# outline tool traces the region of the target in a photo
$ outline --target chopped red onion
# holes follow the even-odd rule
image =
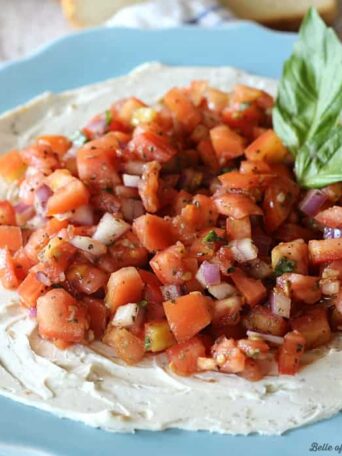
[[[70,222],[73,224],[83,226],[92,226],[94,223],[94,216],[93,211],[90,205],[85,205],[78,207],[73,213],[70,218]]]
[[[273,343],[277,345],[282,345],[284,341],[284,338],[279,336],[275,336],[270,334],[261,333],[249,330],[247,332],[247,336],[251,338],[260,338],[271,343]]]
[[[51,284],[51,282],[47,275],[43,272],[42,271],[38,271],[36,274],[36,278],[43,284],[46,286],[50,286]]]
[[[35,195],[35,206],[37,213],[42,214],[46,213],[45,212],[46,206],[49,199],[53,194],[52,190],[47,185],[43,184],[36,190]]]
[[[209,263],[208,261],[204,261],[201,265],[196,275],[196,279],[205,287],[207,287],[220,284],[221,283],[220,268],[218,264]]]
[[[237,289],[233,286],[225,282],[224,282],[217,285],[209,286],[208,289],[209,293],[217,299],[222,300],[232,296],[237,293]]]
[[[182,285],[171,284],[169,285],[165,285],[160,287],[163,297],[166,300],[172,300],[177,298],[183,294],[183,290],[181,286]]]
[[[28,205],[22,202],[18,203],[14,207],[16,214],[17,223],[20,225],[24,224],[33,217],[35,213],[35,209],[32,205]]]
[[[34,307],[32,307],[28,309],[28,314],[30,318],[36,318],[37,314],[37,309]]]
[[[128,174],[123,174],[122,176],[123,182],[125,186],[130,187],[136,188],[138,187],[141,180],[140,176]]]
[[[237,239],[230,242],[229,246],[232,252],[234,258],[237,262],[242,263],[256,259],[258,255],[258,251],[257,247],[253,244],[252,239],[248,238],[244,238],[242,239]]]
[[[122,199],[121,204],[121,211],[125,220],[132,222],[132,221],[145,213],[145,211],[142,203],[140,200],[128,199]]]
[[[317,189],[312,189],[314,190],[309,190],[303,200],[300,202],[299,207],[302,212],[311,217],[315,216],[323,205],[328,199],[327,194]]]
[[[270,297],[270,302],[272,310],[273,313],[282,317],[288,318],[290,317],[291,307],[291,299],[279,290],[278,289],[274,289]]]
[[[336,228],[324,227],[324,231],[323,235],[324,239],[333,239],[342,238],[342,229],[338,228]]]
[[[105,113],[102,114],[98,115],[97,115],[91,119],[85,128],[88,131],[95,137],[101,136],[106,132],[107,126],[107,121]]]

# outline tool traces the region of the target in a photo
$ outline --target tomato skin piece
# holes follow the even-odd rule
[[[15,211],[12,205],[9,201],[0,201],[0,225],[16,225],[16,218]]]
[[[123,267],[131,266],[140,267],[144,266],[148,260],[148,252],[146,248],[142,246],[138,238],[132,231],[128,231],[116,241],[113,245],[109,247],[109,252],[111,257],[112,269],[110,272],[113,272]]]
[[[309,252],[310,259],[313,264],[318,264],[338,260],[342,260],[342,239],[336,238],[338,239],[314,240],[310,240],[308,244]]]
[[[268,185],[265,191],[263,206],[265,228],[268,233],[271,233],[278,229],[283,222],[288,218],[293,206],[297,199],[299,194],[299,188],[292,180],[281,176],[277,176],[272,183]]]
[[[317,221],[323,225],[333,228],[342,228],[342,207],[340,206],[333,206],[321,212],[320,212],[314,217],[316,221]]]
[[[277,336],[284,336],[289,329],[289,325],[287,320],[279,316],[272,313],[270,309],[259,305],[252,308],[249,312],[243,319],[243,323],[246,328],[250,330],[256,331],[262,333],[271,334]]]
[[[72,145],[72,143],[67,137],[60,135],[41,135],[43,136],[38,136],[36,139],[37,144],[48,145],[54,153],[58,154],[58,156],[62,156],[69,150]]]
[[[88,297],[84,299],[86,305],[89,317],[89,327],[94,333],[96,339],[100,340],[104,334],[107,322],[107,310],[102,300],[97,299]]]
[[[211,299],[204,296],[198,292],[194,292],[187,295],[163,303],[165,313],[172,332],[179,343],[188,341],[211,322],[211,315],[209,309],[211,303]]]
[[[284,147],[281,141],[278,137],[273,130],[269,129],[260,136],[251,144],[246,148],[245,153],[247,159],[253,161],[257,161],[262,160],[268,163],[275,163],[282,162],[288,154],[288,150]]]
[[[177,88],[173,88],[164,95],[163,101],[166,106],[173,114],[175,118],[185,131],[189,132],[193,131],[196,126],[201,122],[201,115],[199,111],[193,104],[190,99],[187,95],[184,90]]]
[[[143,359],[145,352],[144,346],[144,342],[140,338],[133,334],[128,330],[124,328],[117,328],[113,327],[106,331],[103,342],[114,348],[116,355],[125,362],[130,365],[136,364]]]
[[[89,327],[89,322],[85,307],[80,305],[65,289],[60,288],[51,290],[37,300],[37,318],[39,334],[44,338],[52,340],[61,340],[68,343],[79,343],[84,341],[86,337],[86,333]]]
[[[317,308],[311,309],[306,312],[301,316],[291,319],[291,326],[293,330],[297,330],[304,336],[305,340],[305,347],[308,349],[317,347],[323,345],[327,343],[331,340],[331,331],[327,317],[327,310],[323,308]]]
[[[23,245],[23,239],[22,232],[20,228],[15,226],[0,225],[0,248],[8,248],[12,252],[19,250]]]
[[[152,252],[165,249],[174,243],[175,239],[173,228],[170,222],[160,217],[150,214],[145,214],[134,220],[133,225],[133,230],[141,243],[149,252]]]
[[[158,253],[150,260],[150,265],[155,274],[163,284],[184,284],[194,278],[198,268],[196,259],[190,259],[193,261],[188,261],[189,257],[187,256],[185,247],[182,243],[178,242],[177,243]]]
[[[230,272],[230,276],[233,281],[235,285],[246,300],[247,304],[251,307],[253,307],[261,303],[265,299],[266,295],[266,289],[261,281],[247,276],[240,270],[238,269],[231,273]]]
[[[170,160],[178,151],[172,146],[167,138],[157,134],[152,131],[146,130],[139,133],[135,134],[127,146],[128,151],[139,159],[146,162],[155,160],[160,163],[164,163]]]
[[[197,359],[200,357],[204,357],[206,353],[205,346],[201,339],[197,336],[185,342],[174,345],[170,348],[166,352],[169,359],[170,365],[171,370],[177,374],[183,376],[189,376],[198,371],[197,366]]]
[[[248,197],[244,195],[231,193],[222,193],[214,195],[213,199],[217,209],[219,213],[223,215],[232,217],[236,219],[240,219],[252,215],[263,215],[262,209],[258,206]]]
[[[234,131],[225,125],[220,125],[215,127],[210,130],[210,136],[212,143],[214,149],[219,163],[221,167],[228,163],[229,160],[236,158],[244,154],[244,138]]]
[[[300,361],[302,356],[304,352],[305,342],[304,336],[297,331],[293,331],[286,334],[284,338],[284,344],[280,347],[278,355],[278,365],[279,373],[283,375],[295,375],[299,371],[300,367]]]
[[[231,190],[246,190],[246,191],[257,188],[264,188],[274,179],[274,175],[270,174],[266,174],[242,173],[238,171],[230,171],[230,172],[223,174],[218,177],[224,188]]]
[[[17,290],[21,301],[23,305],[29,308],[36,307],[37,299],[48,291],[48,287],[46,286],[37,279],[36,273],[30,272],[19,286]]]
[[[105,299],[105,304],[109,309],[112,315],[119,306],[130,303],[136,303],[141,300],[144,287],[144,284],[139,274],[138,270],[134,267],[124,267],[112,273],[107,284],[107,293]]]

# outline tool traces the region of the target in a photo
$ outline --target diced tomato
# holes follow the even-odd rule
[[[278,276],[286,272],[294,272],[305,275],[308,273],[309,258],[308,257],[308,246],[302,239],[298,239],[291,242],[281,243],[274,247],[271,254],[272,258],[272,266]]]
[[[45,228],[41,228],[32,232],[30,237],[24,248],[26,254],[30,260],[34,263],[38,262],[38,255],[41,250],[48,244],[49,240],[49,235]]]
[[[11,182],[21,179],[24,175],[25,171],[27,167],[23,160],[22,160],[20,152],[16,150],[12,150],[0,155],[0,176],[6,180],[6,181]]]
[[[144,342],[140,338],[133,334],[128,330],[124,328],[109,327],[103,339],[104,342],[114,348],[116,356],[117,356],[128,364],[132,365],[136,364],[143,359],[145,353]]]
[[[74,264],[67,270],[66,277],[68,282],[80,292],[89,295],[94,293],[105,286],[108,280],[108,276],[105,272],[98,268],[89,264]]]
[[[223,166],[227,164],[229,160],[233,159],[242,155],[244,151],[244,141],[243,137],[225,125],[220,125],[210,130],[210,136],[212,143],[214,149],[219,162],[220,166]]]
[[[244,367],[243,371],[240,372],[239,375],[249,381],[258,381],[262,379],[264,375],[264,374],[260,365],[257,360],[255,360],[251,358],[246,358]]]
[[[54,152],[48,144],[42,144],[36,143],[20,151],[20,155],[22,160],[26,165],[31,166],[35,168],[52,170],[60,167],[59,159],[58,155]]]
[[[159,173],[161,168],[160,164],[156,161],[145,163],[141,180],[139,184],[139,194],[141,198],[146,211],[153,213],[157,212],[159,208],[160,204],[158,195],[159,183]]]
[[[169,221],[157,216],[149,214],[146,214],[134,220],[133,225],[133,229],[139,240],[146,249],[151,252],[164,249],[173,244],[175,238],[172,225]]]
[[[284,342],[279,351],[278,358],[278,365],[280,374],[291,375],[295,375],[298,371],[300,367],[300,361],[302,356],[304,352],[305,340],[304,336],[297,331],[293,331],[286,334],[284,338]]]
[[[4,288],[10,289],[14,289],[18,287],[19,283],[18,277],[16,271],[16,265],[14,261],[12,256],[6,247],[2,253],[2,259],[3,267],[0,268],[0,276],[1,282]]]
[[[230,325],[235,325],[239,323],[240,319],[240,313],[243,303],[243,299],[239,296],[232,296],[225,299],[219,300],[214,302],[213,310],[213,314],[212,325],[215,327],[220,327]]]
[[[165,317],[165,314],[162,303],[164,301],[162,293],[160,288],[162,284],[154,274],[148,271],[140,269],[139,273],[145,285],[143,294],[143,298],[147,301],[146,312],[146,316],[148,321],[155,320],[160,320]]]
[[[63,156],[70,148],[72,144],[72,143],[67,137],[60,135],[41,135],[43,136],[38,136],[36,139],[37,144],[48,145],[54,153],[58,154],[59,156]]]
[[[105,189],[111,189],[113,185],[120,182],[116,172],[117,167],[115,151],[118,146],[117,143],[117,139],[110,134],[109,137],[105,136],[87,143],[77,151],[77,167],[79,178],[88,185],[96,188]]]
[[[175,339],[166,320],[159,321],[155,321],[151,322],[145,324],[145,349],[152,352],[158,352],[163,351],[167,349],[176,343]]]
[[[105,299],[105,305],[109,308],[111,313],[113,314],[119,306],[130,303],[136,303],[141,300],[144,287],[144,284],[139,274],[138,270],[134,267],[125,267],[112,273],[107,285],[107,293]]]
[[[283,336],[288,330],[288,323],[286,319],[272,313],[270,309],[262,306],[257,306],[252,309],[249,312],[243,319],[243,322],[246,328],[252,330],[262,333],[271,334],[277,336]]]
[[[23,246],[23,239],[22,232],[20,228],[15,226],[0,225],[0,248],[8,248],[11,252],[15,252]]]
[[[186,250],[183,244],[178,241],[176,244],[165,249],[155,255],[150,262],[151,267],[158,278],[163,284],[183,284],[191,280],[195,275],[197,271],[197,260],[193,259],[187,255]]]
[[[33,263],[27,255],[24,248],[22,247],[14,253],[13,258],[14,263],[15,267],[15,271],[16,275],[21,282],[28,274],[30,268],[33,266]]]
[[[261,303],[265,299],[266,295],[266,289],[261,281],[247,276],[240,270],[237,269],[229,274],[234,283],[237,288],[246,300],[247,304],[251,307],[253,307]]]
[[[307,349],[317,347],[325,344],[329,342],[331,338],[331,331],[327,317],[327,313],[326,309],[317,307],[306,312],[301,316],[291,319],[291,325],[292,329],[299,331],[304,337],[306,342],[305,345]]]
[[[314,264],[318,264],[342,259],[342,239],[336,238],[338,239],[314,240],[310,240],[308,245],[309,249],[309,253],[310,259]]]
[[[142,246],[138,238],[132,231],[125,232],[125,234],[115,241],[115,243],[109,247],[109,252],[111,256],[112,260],[112,267],[113,269],[109,272],[114,272],[114,271],[123,267],[130,266],[142,267],[147,263],[148,259],[148,252],[146,248]]]
[[[10,202],[6,201],[0,201],[0,225],[16,225],[16,218],[15,211],[13,207]]]
[[[289,242],[298,239],[303,239],[306,241],[313,239],[317,236],[317,233],[308,228],[303,227],[299,225],[292,223],[283,223],[278,230],[273,233],[274,238],[281,241],[285,242]]]
[[[214,195],[214,201],[217,209],[219,213],[223,215],[232,217],[236,219],[240,219],[252,215],[263,215],[262,209],[258,206],[247,196],[239,194],[231,193],[221,193]]]
[[[212,259],[216,252],[225,241],[225,233],[223,229],[217,228],[207,228],[203,230],[198,233],[198,237],[194,240],[190,247],[189,251],[191,255],[197,259],[200,263],[206,260],[208,261]]]
[[[72,343],[79,343],[85,340],[89,324],[85,307],[81,306],[72,296],[63,289],[59,288],[48,291],[45,295],[40,297],[37,302],[37,318],[39,334],[44,338],[52,340],[60,340]]]
[[[116,213],[120,210],[121,203],[118,197],[106,191],[99,191],[94,194],[92,194],[90,200],[90,204],[99,211],[103,212]]]
[[[94,333],[96,339],[101,339],[104,333],[106,327],[107,321],[107,310],[102,300],[87,297],[85,300],[85,304],[86,304],[89,317],[89,327]]]
[[[262,109],[258,106],[256,102],[245,102],[241,103],[230,103],[228,107],[223,110],[222,114],[223,122],[227,124],[230,127],[239,131],[245,135],[245,136],[250,137],[255,127],[264,120],[265,114]]]
[[[278,176],[271,184],[266,187],[263,205],[264,216],[264,220],[266,231],[270,233],[276,230],[288,218],[293,206],[297,199],[299,194],[299,187],[290,179]]]
[[[279,138],[273,130],[268,130],[251,143],[244,152],[248,160],[255,161],[263,160],[269,163],[273,163],[282,162],[288,154],[287,150],[284,146]]]
[[[27,308],[36,307],[37,299],[48,291],[48,287],[38,280],[36,273],[30,272],[19,286],[17,291],[19,295],[21,301]]]
[[[52,238],[42,251],[38,255],[40,262],[35,268],[35,272],[40,271],[44,273],[49,278],[52,283],[58,283],[64,279],[64,273],[70,264],[76,251],[76,248],[60,236],[57,236]]]
[[[214,203],[210,198],[205,195],[198,194],[193,197],[191,204],[186,205],[181,211],[180,221],[186,226],[188,230],[194,232],[206,227],[215,225],[218,217],[218,213]]]
[[[59,188],[49,199],[47,203],[47,214],[49,216],[66,212],[71,211],[79,207],[88,203],[89,199],[89,192],[83,183],[75,178],[63,187]]]
[[[219,168],[219,163],[214,149],[212,143],[210,139],[204,139],[199,142],[197,149],[199,152],[201,159],[203,162],[205,166],[209,167],[212,171],[216,172]]]
[[[161,163],[164,163],[170,160],[178,151],[173,147],[168,139],[164,136],[159,135],[151,130],[144,130],[139,133],[135,134],[132,140],[128,143],[127,150],[135,157],[144,161],[151,161],[155,160]]]
[[[259,106],[264,109],[273,107],[273,99],[271,95],[264,91],[256,88],[241,84],[237,84],[234,88],[230,98],[231,103],[246,103],[257,102]]]
[[[233,171],[223,174],[218,177],[224,188],[231,190],[250,190],[256,188],[264,188],[273,180],[274,176],[271,174],[266,174],[242,173],[238,171]]]
[[[183,89],[173,88],[166,93],[163,99],[164,103],[167,107],[173,114],[176,120],[184,129],[186,131],[190,132],[200,123],[201,119],[201,114],[193,104],[190,99],[187,95]]]
[[[252,238],[252,231],[250,219],[247,215],[246,217],[240,219],[236,219],[231,217],[227,217],[226,222],[226,229],[228,241],[229,240],[248,238]]]
[[[219,367],[221,372],[230,373],[236,373],[243,372],[245,366],[246,356],[238,346],[236,341],[232,339],[228,339],[225,337],[220,337],[215,343],[212,348],[212,355]]]
[[[254,161],[244,160],[246,161],[241,161],[240,166],[240,173],[244,174],[248,174],[252,173],[257,174],[272,174],[271,168],[269,164],[263,161]]]
[[[194,292],[187,295],[163,303],[165,313],[171,329],[178,342],[184,342],[190,339],[211,322],[211,317],[209,309],[212,301],[198,292]]]
[[[170,362],[170,367],[176,374],[184,376],[188,376],[198,371],[197,365],[197,361],[199,357],[205,357],[205,345],[199,337],[193,337],[193,338],[185,342],[174,345],[166,351]]]
[[[237,343],[238,346],[243,353],[247,356],[253,358],[257,358],[261,355],[268,352],[270,349],[269,345],[264,341],[260,339],[240,339]]]
[[[293,273],[285,273],[277,278],[277,284],[284,290],[290,289],[291,296],[294,300],[308,304],[313,304],[321,299],[321,291],[319,285],[319,277],[316,277]]]
[[[316,220],[323,225],[333,228],[342,228],[342,207],[340,206],[334,206],[318,213],[315,217]]]

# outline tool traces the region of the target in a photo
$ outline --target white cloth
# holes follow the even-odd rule
[[[221,24],[234,19],[232,13],[221,5],[215,0],[151,0],[135,5],[126,7],[117,12],[111,19],[107,21],[107,26],[146,28],[164,28],[182,25],[212,26]]]

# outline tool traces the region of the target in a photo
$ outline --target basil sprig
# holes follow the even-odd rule
[[[318,14],[315,9],[310,9],[306,15],[301,27],[298,41],[291,56],[285,63],[282,76],[278,88],[278,92],[275,106],[273,110],[273,122],[275,131],[292,153],[295,159],[295,170],[297,179],[302,186],[313,188],[319,188],[342,180],[342,46],[338,38],[332,29],[327,27]]]

